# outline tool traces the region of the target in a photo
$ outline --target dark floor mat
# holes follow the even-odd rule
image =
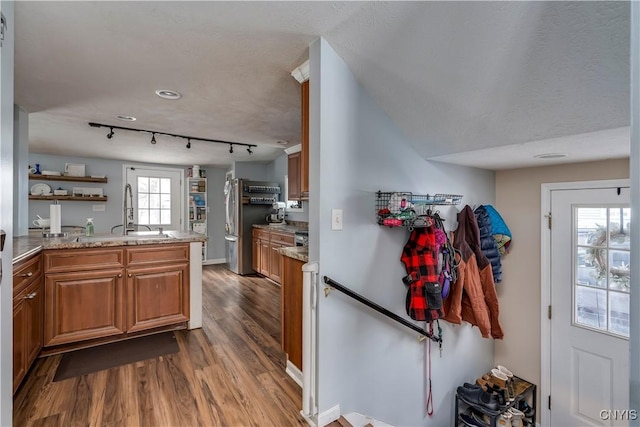
[[[111,368],[178,352],[179,348],[173,332],[167,332],[141,337],[79,350],[72,351],[64,354],[55,374],[53,381],[55,382]]]

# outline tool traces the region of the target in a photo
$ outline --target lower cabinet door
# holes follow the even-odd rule
[[[40,352],[43,346],[43,329],[44,293],[42,275],[40,278],[33,283],[27,288],[24,302],[26,314],[25,348],[26,352],[26,367],[29,368]]]
[[[13,392],[15,392],[24,377],[26,373],[26,342],[25,338],[26,330],[26,315],[25,304],[21,298],[14,300],[13,308]]]
[[[132,332],[189,321],[189,272],[188,263],[181,263],[152,267],[131,268],[127,270],[127,332]]]
[[[45,279],[45,317],[44,346],[50,346],[121,334],[125,333],[124,310],[124,282],[122,269],[105,270],[46,274]]]

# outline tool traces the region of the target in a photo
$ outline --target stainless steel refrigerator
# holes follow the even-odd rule
[[[280,187],[278,183],[255,181],[250,181],[242,179],[227,180],[224,188],[226,220],[225,228],[226,262],[228,268],[235,273],[243,275],[256,273],[252,267],[252,224],[267,224],[266,219],[272,209],[273,202],[279,201]]]

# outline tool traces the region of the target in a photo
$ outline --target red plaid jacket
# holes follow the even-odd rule
[[[430,321],[443,317],[441,288],[438,279],[438,249],[436,245],[435,231],[433,227],[417,228],[412,231],[402,253],[401,260],[404,264],[408,275],[403,281],[409,284],[406,300],[406,307],[407,313],[412,319],[422,321]]]

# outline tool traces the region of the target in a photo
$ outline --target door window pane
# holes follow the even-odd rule
[[[573,209],[575,214],[574,255],[574,323],[627,337],[629,333],[629,305],[630,263],[630,245],[629,241],[630,207],[577,207]]]
[[[138,223],[145,225],[170,225],[172,213],[171,210],[171,179],[167,178],[143,177],[138,177]]]
[[[611,292],[609,298],[610,305],[609,308],[609,325],[610,323],[609,331],[629,337],[629,313],[630,309],[629,304],[629,294],[621,293]]]

